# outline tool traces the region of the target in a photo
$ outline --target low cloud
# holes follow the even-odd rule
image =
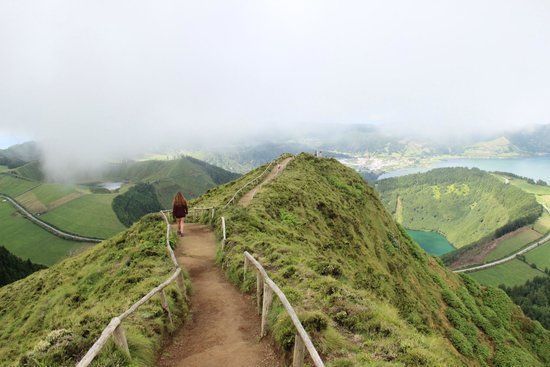
[[[352,1],[220,1],[206,2],[84,1],[46,0],[38,3],[24,0],[0,2],[0,134],[19,134],[42,141],[46,155],[46,166],[52,175],[62,175],[76,166],[85,170],[101,166],[102,162],[169,147],[181,149],[249,143],[293,133],[303,125],[324,129],[328,123],[375,123],[397,133],[407,131],[440,139],[493,132],[539,123],[549,123],[550,77],[550,4],[537,1],[400,1],[376,2]]]

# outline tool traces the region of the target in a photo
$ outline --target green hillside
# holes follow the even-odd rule
[[[0,287],[23,278],[36,271],[44,268],[44,265],[35,264],[28,260],[24,260],[12,254],[4,247],[0,245]]]
[[[331,159],[319,159],[302,153],[292,161],[277,179],[268,184],[257,194],[249,207],[231,206],[223,212],[227,222],[228,238],[225,252],[219,259],[230,279],[244,289],[255,290],[255,279],[252,275],[243,280],[243,251],[247,250],[255,255],[286,294],[312,335],[315,344],[330,366],[535,366],[550,364],[550,334],[541,325],[526,318],[501,289],[481,286],[469,277],[454,274],[422,250],[393,219],[385,209],[374,190],[366,184],[356,172]],[[292,347],[294,332],[280,305],[275,305],[269,316],[270,327],[277,343],[287,351]],[[239,180],[212,190],[194,202],[197,206],[222,205],[242,185],[260,172],[262,166]],[[212,223],[219,232],[219,217],[215,217]]]
[[[165,224],[159,215],[152,215],[144,218],[135,226],[79,255],[63,261],[48,269],[37,272],[24,279],[0,288],[0,366],[73,366],[98,337],[111,318],[121,313],[153,288],[165,280],[174,270],[165,246]],[[94,366],[151,366],[161,342],[167,333],[171,330],[157,297],[144,304],[134,315],[123,322],[132,356],[131,363],[111,346],[94,361]],[[173,284],[165,289],[176,326],[180,324],[188,312],[187,304],[177,286]]]
[[[542,207],[533,196],[512,185],[508,185],[492,175],[475,168],[440,168],[427,172],[382,180],[378,182],[377,187],[381,194],[382,201],[391,212],[395,213],[398,195],[401,201],[403,224],[407,228],[423,230],[432,230],[440,232],[457,248],[490,240],[525,225],[535,222],[542,213]]]
[[[181,191],[186,197],[191,198],[197,197],[209,189],[220,184],[233,180],[239,176],[239,175],[190,157],[185,157],[174,160],[162,161],[152,160],[137,162],[130,162],[111,166],[105,176],[106,179],[114,181],[129,181],[135,183],[140,182],[152,184],[156,189],[158,198],[163,207],[167,208],[171,206],[172,200],[176,192]]]

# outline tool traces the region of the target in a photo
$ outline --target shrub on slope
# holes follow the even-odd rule
[[[0,246],[0,287],[25,277],[38,270],[46,268],[42,265],[32,263],[28,258],[26,261],[10,253],[4,246]]]
[[[143,216],[149,213],[156,212],[162,209],[161,205],[157,197],[155,189],[151,184],[139,183],[132,187],[126,192],[113,198],[112,208],[121,223],[127,226],[131,225]]]
[[[72,366],[95,341],[111,318],[120,314],[154,287],[164,281],[174,270],[165,246],[165,223],[158,215],[152,215],[144,218],[129,229],[83,253],[0,289],[0,366]],[[151,366],[163,336],[168,330],[166,317],[156,297],[138,309],[136,313],[123,322],[132,355],[131,363],[121,352],[102,353],[93,365],[100,366]],[[167,297],[177,325],[183,320],[188,309],[180,290],[173,284],[167,288]]]
[[[328,366],[454,366],[519,365],[540,366],[550,363],[550,356],[545,348],[550,341],[549,335],[540,324],[527,319],[500,289],[482,287],[470,278],[453,274],[411,240],[385,209],[374,191],[357,173],[334,160],[316,158],[302,153],[292,161],[277,179],[268,184],[257,194],[249,207],[230,206],[225,211],[217,210],[217,215],[225,215],[228,233],[226,249],[219,259],[231,280],[249,291],[255,290],[255,277],[251,274],[243,280],[243,251],[247,250],[259,259],[275,282],[279,284],[296,309]],[[279,345],[288,350],[292,346],[294,331],[277,301],[269,316],[271,329]],[[222,204],[244,183],[257,175],[261,167],[238,181],[212,190],[197,200],[195,204],[202,207]],[[219,216],[212,222],[219,231]],[[212,221],[205,214],[204,221]]]
[[[458,248],[473,244],[487,241],[535,221],[542,213],[542,207],[533,196],[514,186],[505,184],[492,175],[476,168],[439,168],[428,172],[381,180],[376,184],[385,205],[390,211],[395,212],[398,195],[401,199],[403,225],[408,228],[438,231],[445,235],[450,242]]]

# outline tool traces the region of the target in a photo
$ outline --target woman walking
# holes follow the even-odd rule
[[[178,231],[178,236],[183,236],[183,229],[184,219],[188,213],[188,207],[187,202],[181,192],[178,192],[175,196],[173,202],[173,209],[172,213],[177,223]]]

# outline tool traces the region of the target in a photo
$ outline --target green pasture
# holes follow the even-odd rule
[[[549,241],[526,253],[525,256],[527,262],[536,264],[540,269],[550,269],[550,241]]]
[[[509,286],[523,285],[526,281],[544,274],[538,270],[534,269],[525,263],[517,259],[515,259],[508,262],[486,269],[474,272],[468,274],[479,282],[486,285],[498,286],[502,284]]]
[[[113,198],[118,194],[88,194],[71,201],[44,214],[41,219],[57,227],[67,231],[81,235],[102,238],[107,238],[125,229],[125,227],[118,219],[112,209],[111,205]]]
[[[496,260],[510,255],[525,246],[541,237],[540,233],[532,229],[527,229],[522,231],[511,237],[504,240],[498,244],[496,248],[489,252],[485,259],[486,262]]]
[[[32,181],[22,179],[6,174],[0,174],[0,193],[15,197],[39,185],[39,183]]]
[[[2,224],[0,234],[0,244],[6,247],[11,253],[24,259],[28,258],[33,262],[47,265],[51,265],[73,253],[77,252],[90,245],[80,242],[76,242],[62,239],[46,231],[23,217],[7,202],[0,202],[0,221]]]

